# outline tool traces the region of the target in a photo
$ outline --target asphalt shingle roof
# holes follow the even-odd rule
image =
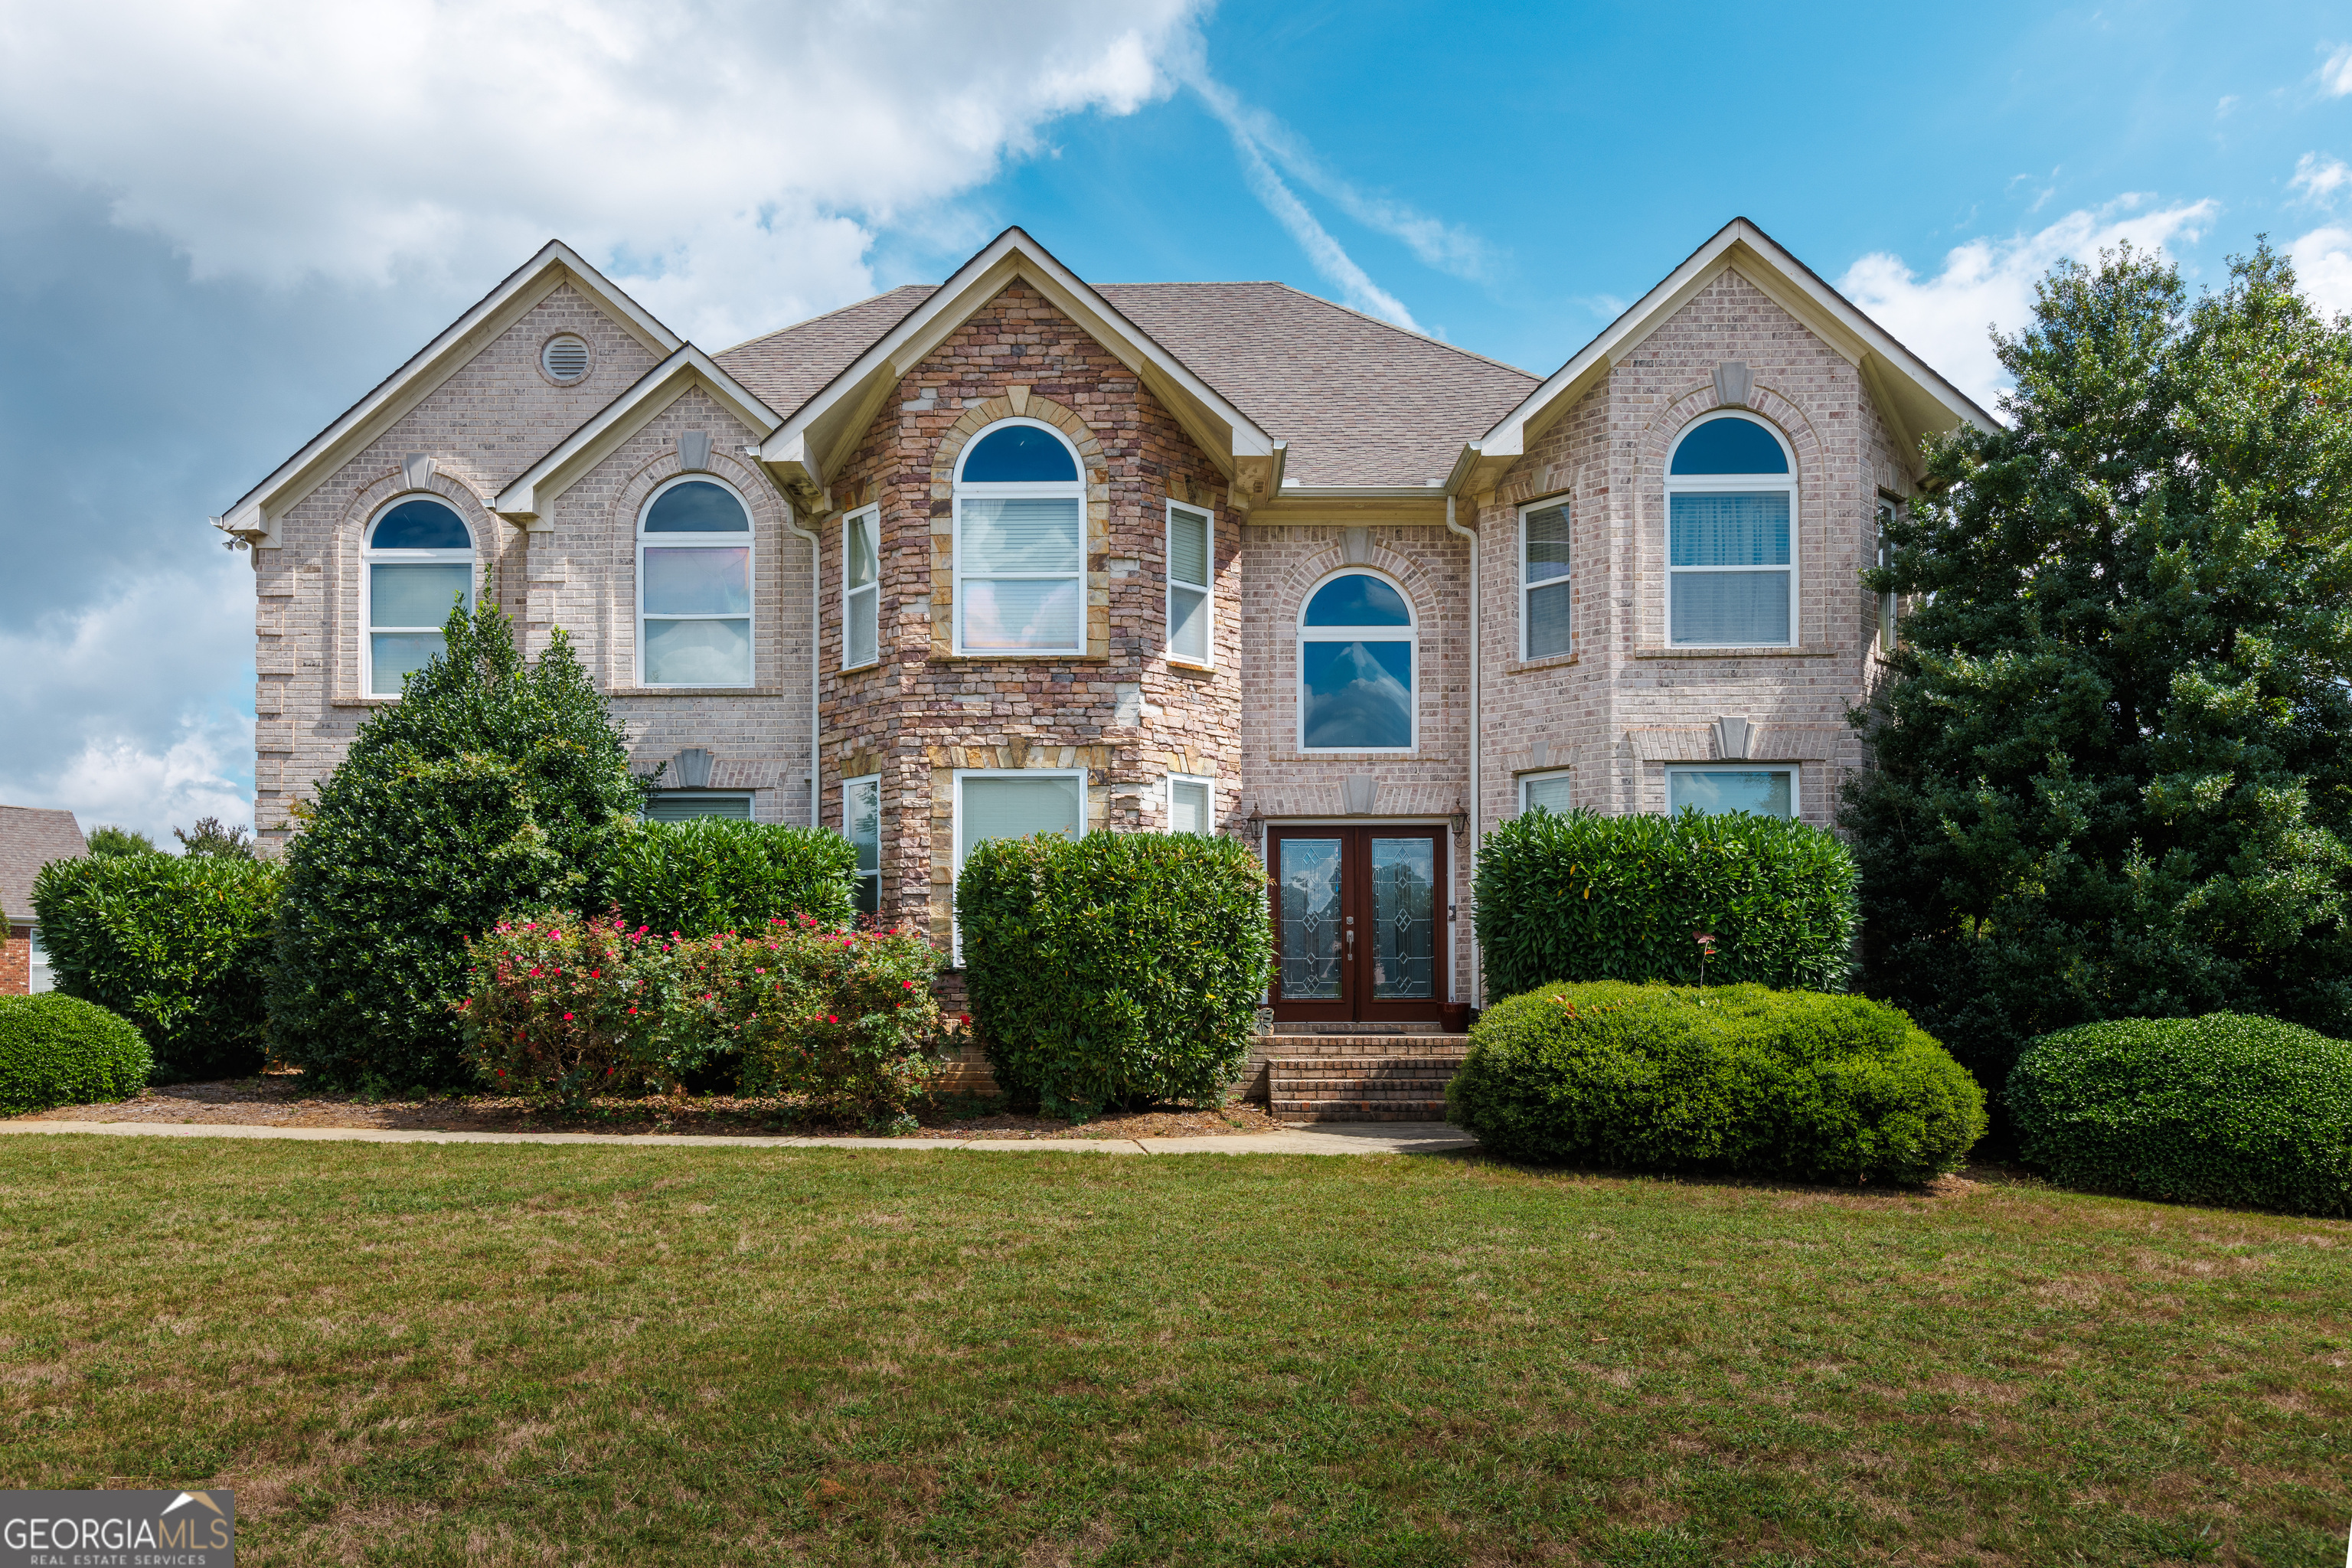
[[[8,923],[31,923],[34,919],[32,884],[41,868],[53,860],[86,855],[87,845],[71,811],[0,805],[0,909]]]
[[[1287,442],[1286,483],[1320,486],[1438,485],[1465,443],[1486,431],[1541,382],[1541,377],[1396,327],[1277,282],[1102,284],[1104,298],[1276,439]],[[933,292],[930,286],[910,284],[749,342],[713,356],[719,364],[781,415],[793,414]]]

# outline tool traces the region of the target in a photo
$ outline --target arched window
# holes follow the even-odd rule
[[[1787,646],[1795,643],[1798,622],[1792,539],[1798,500],[1793,463],[1781,436],[1759,417],[1727,412],[1710,416],[1689,427],[1675,443],[1667,466],[1669,642],[1677,647]]]
[[[1412,611],[1403,595],[1386,580],[1368,571],[1348,570],[1324,583],[1305,602],[1299,622],[1299,743],[1302,751],[1409,752],[1416,744],[1416,709],[1413,686],[1416,633]]]
[[[397,499],[372,521],[362,542],[363,621],[366,626],[363,689],[370,696],[399,697],[406,676],[424,667],[446,647],[444,626],[453,608],[461,604],[471,609],[475,593],[473,539],[464,520],[449,504],[434,496],[413,494]]]
[[[753,542],[748,509],[733,489],[698,473],[672,479],[655,492],[640,517],[637,563],[640,681],[644,686],[698,687],[750,686],[753,679],[751,594]]]
[[[1085,483],[1077,452],[1057,430],[1038,421],[1014,418],[992,426],[968,443],[960,458],[954,485],[953,582],[957,652],[1083,653],[1085,630]]]

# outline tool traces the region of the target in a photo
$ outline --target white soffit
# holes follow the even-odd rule
[[[532,531],[544,531],[541,521],[553,501],[608,454],[690,390],[699,385],[728,413],[758,436],[775,430],[780,416],[698,348],[687,343],[667,357],[502,489],[491,503],[491,510]]]
[[[684,344],[679,338],[562,241],[551,241],[228,510],[216,527],[258,546],[275,544],[278,521],[354,453],[373,442],[562,285],[569,283],[598,304],[624,330],[656,356],[669,356]]]
[[[1735,218],[1537,388],[1479,441],[1470,444],[1448,485],[1456,489],[1472,481],[1472,470],[1483,466],[1498,473],[1537,435],[1718,276],[1735,270],[1860,369],[1865,386],[1906,441],[1969,423],[1989,431],[1998,427],[1994,418],[1746,218]]]
[[[1000,235],[796,412],[761,446],[761,458],[781,469],[788,485],[803,493],[822,492],[850,447],[862,435],[903,376],[1013,281],[1026,281],[1136,374],[1229,477],[1238,466],[1255,461],[1260,495],[1276,447],[1271,437],[1017,226]]]

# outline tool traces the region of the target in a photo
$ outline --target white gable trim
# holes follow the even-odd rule
[[[610,453],[690,390],[700,387],[744,426],[761,436],[775,429],[781,417],[697,347],[687,343],[649,372],[500,491],[490,509],[530,531],[546,531],[544,515],[555,500]]]
[[[377,438],[548,296],[567,283],[589,297],[651,353],[665,357],[681,347],[682,341],[562,241],[551,242],[213,522],[221,531],[255,546],[268,547],[278,543],[278,521],[360,449]]]
[[[1862,371],[1864,381],[1901,434],[1910,439],[1969,423],[1989,431],[1999,427],[1991,416],[1750,222],[1736,217],[1557,371],[1480,439],[1468,445],[1447,484],[1449,491],[1475,487],[1482,468],[1490,479],[1525,451],[1529,436],[1539,432],[1722,273],[1736,270]]]
[[[1013,280],[1026,281],[1139,377],[1218,467],[1234,479],[1234,504],[1240,508],[1270,497],[1276,444],[1271,437],[1017,226],[1003,232],[787,420],[761,446],[761,456],[790,489],[805,499],[818,498],[901,377]]]

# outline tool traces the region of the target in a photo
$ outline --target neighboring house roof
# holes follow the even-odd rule
[[[1333,487],[1441,486],[1465,443],[1491,426],[1539,384],[1538,376],[1347,309],[1276,281],[1100,284],[1098,291],[1287,446],[1284,490]]]
[[[937,289],[931,285],[905,285],[741,343],[711,357],[769,405],[786,416],[796,412],[886,332],[894,328]]]
[[[275,542],[277,521],[351,457],[383,434],[494,340],[567,281],[593,300],[658,358],[670,355],[684,342],[567,246],[551,240],[528,262],[506,278],[427,345],[325,428],[214,522],[221,531],[256,544]]]
[[[71,811],[0,805],[0,909],[8,923],[31,923],[34,920],[32,894],[34,880],[41,868],[51,861],[87,855],[86,843]]]

